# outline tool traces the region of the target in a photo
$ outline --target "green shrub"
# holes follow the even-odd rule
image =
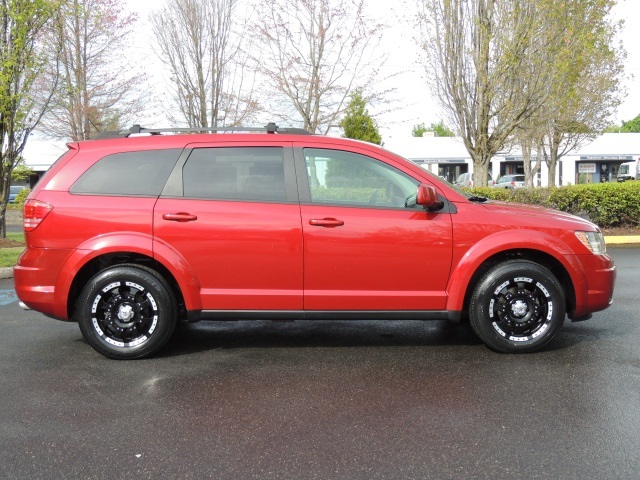
[[[20,190],[16,196],[15,201],[14,203],[17,205],[22,206],[31,190],[27,188],[25,189]]]
[[[364,187],[360,188],[328,187],[317,187],[312,189],[312,196],[315,201],[323,202],[340,201],[344,201],[358,203],[368,203],[374,192],[378,190],[380,195],[386,195],[384,189]]]
[[[544,206],[587,218],[603,228],[612,227],[640,227],[640,181],[632,182],[576,185],[557,187],[510,189],[482,188],[464,189],[474,194],[482,196],[495,200]]]

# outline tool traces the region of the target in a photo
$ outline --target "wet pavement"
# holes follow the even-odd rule
[[[56,321],[32,312],[21,312],[12,294],[12,280],[0,280],[0,479],[62,478],[103,479],[153,478],[288,479],[566,478],[637,479],[640,465],[640,248],[610,248],[619,268],[614,306],[585,322],[571,324],[568,320],[554,342],[542,352],[517,356],[492,353],[478,341],[468,326],[441,322],[211,322],[182,327],[160,355],[144,361],[111,361],[99,355],[84,342],[76,325]]]

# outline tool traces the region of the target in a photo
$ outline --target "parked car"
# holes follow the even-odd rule
[[[490,349],[513,353],[534,351],[551,342],[568,315],[574,321],[583,320],[611,304],[616,270],[598,226],[583,219],[555,211],[493,201],[461,191],[409,161],[372,144],[281,129],[272,124],[258,132],[205,134],[139,128],[103,134],[101,139],[70,143],[67,152],[49,169],[29,195],[23,210],[27,246],[14,269],[15,288],[22,305],[58,319],[77,321],[86,342],[105,356],[123,359],[141,358],[157,352],[169,339],[177,322],[227,319],[426,319],[469,320],[475,332]]]
[[[618,170],[617,179],[618,182],[622,182],[630,180],[640,180],[640,158],[636,162],[628,162],[621,164]]]
[[[513,189],[517,188],[521,188],[525,186],[525,175],[513,174],[515,175],[505,175],[501,177],[497,180],[493,186],[493,188]]]
[[[471,173],[464,173],[459,175],[457,179],[453,184],[460,187],[473,187],[474,183],[473,174]],[[488,186],[492,186],[494,183],[491,174],[488,174]]]
[[[27,189],[27,187],[25,186],[10,186],[10,192],[8,202],[11,203],[15,203],[16,198],[19,193],[23,190]]]

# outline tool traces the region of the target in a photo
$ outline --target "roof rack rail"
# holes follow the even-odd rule
[[[152,135],[159,135],[165,133],[207,133],[230,132],[265,132],[269,134],[279,133],[280,134],[288,134],[311,135],[311,132],[298,128],[280,128],[275,123],[271,122],[263,127],[224,127],[202,128],[146,128],[142,127],[138,124],[134,124],[131,128],[117,131],[104,131],[91,138],[92,140],[118,138],[125,138],[131,135],[145,133]]]

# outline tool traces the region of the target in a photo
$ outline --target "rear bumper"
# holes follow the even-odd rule
[[[20,301],[28,308],[42,313],[48,316],[64,320],[69,319],[56,313],[55,305],[56,281],[62,266],[69,254],[69,250],[28,249],[23,252],[14,268],[14,281],[16,293]]]
[[[23,267],[18,265],[14,267],[14,280],[16,293],[21,303],[30,309],[49,315],[53,315],[54,305],[54,297],[55,289],[53,285],[42,285],[41,279],[42,273],[38,269]]]

